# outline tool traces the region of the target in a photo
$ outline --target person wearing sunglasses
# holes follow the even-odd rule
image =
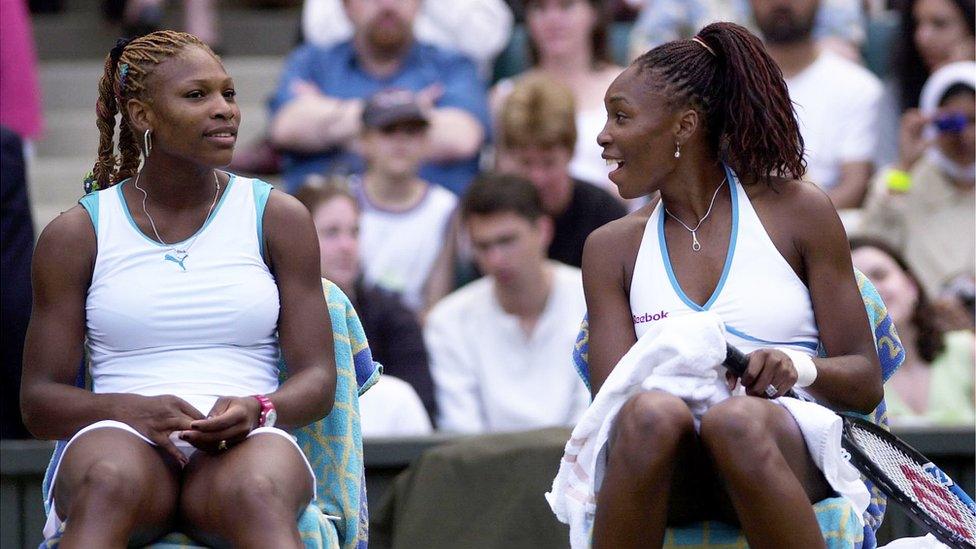
[[[944,284],[954,275],[973,272],[976,261],[976,231],[973,224],[976,208],[974,204],[974,186],[976,182],[974,115],[976,111],[976,63],[968,60],[947,64],[933,73],[923,88],[918,109],[909,109],[902,118],[899,139],[899,157],[897,163],[879,174],[865,208],[860,233],[881,238],[903,255],[928,293],[939,296]]]

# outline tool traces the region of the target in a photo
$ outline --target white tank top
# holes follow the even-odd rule
[[[414,311],[420,311],[425,307],[424,287],[435,265],[437,258],[447,239],[453,237],[449,232],[450,222],[458,201],[454,194],[438,185],[428,184],[423,196],[412,208],[395,211],[386,209],[370,201],[361,178],[354,180],[354,190],[358,198],[362,213],[360,221],[360,243],[363,272],[366,281],[399,294],[406,305]]]
[[[135,224],[121,194],[128,181],[84,197],[81,202],[91,216],[97,235],[97,255],[86,303],[88,344],[93,390],[97,393],[133,393],[148,396],[172,394],[187,400],[205,415],[219,396],[241,396],[273,392],[278,387],[278,332],[279,296],[277,286],[262,257],[261,221],[270,186],[265,182],[232,176],[210,217],[195,236],[187,257],[180,263],[168,247],[146,237]]]
[[[760,348],[785,346],[815,356],[819,345],[819,334],[808,289],[771,241],[736,175],[726,167],[732,201],[732,229],[724,269],[714,292],[703,306],[696,304],[682,290],[672,269],[664,235],[664,212],[660,200],[648,220],[637,256],[630,292],[630,304],[636,333],[639,338],[653,323],[665,318],[706,310],[716,313],[725,323],[729,342],[746,352]]]

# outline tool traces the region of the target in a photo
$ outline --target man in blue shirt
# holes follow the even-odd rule
[[[462,55],[415,41],[412,28],[421,0],[342,0],[354,30],[352,39],[327,48],[305,45],[294,51],[287,61],[281,81],[271,103],[271,138],[276,146],[286,151],[284,177],[289,191],[297,189],[308,174],[338,171],[361,173],[365,167],[354,143],[361,132],[361,116],[365,99],[385,88],[402,88],[416,92],[428,109],[430,149],[429,159],[420,172],[421,177],[461,194],[478,171],[478,152],[488,133],[489,122],[484,84],[478,76],[474,64]]]

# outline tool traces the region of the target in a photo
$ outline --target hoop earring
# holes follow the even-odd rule
[[[676,150],[674,154],[674,158],[680,158],[681,154],[680,149],[680,143],[678,142],[676,142]]]
[[[152,148],[152,144],[151,129],[147,129],[144,133],[144,150],[143,148],[144,157],[147,159],[150,154]]]

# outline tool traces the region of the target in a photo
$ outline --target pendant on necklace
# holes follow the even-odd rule
[[[692,250],[695,252],[699,252],[701,248],[701,245],[698,240],[696,235],[696,231],[692,231],[693,242],[692,245]]]
[[[187,270],[183,262],[188,258],[188,253],[184,250],[172,250],[172,251],[164,255],[164,260],[172,262],[177,264],[180,268],[183,273]]]

